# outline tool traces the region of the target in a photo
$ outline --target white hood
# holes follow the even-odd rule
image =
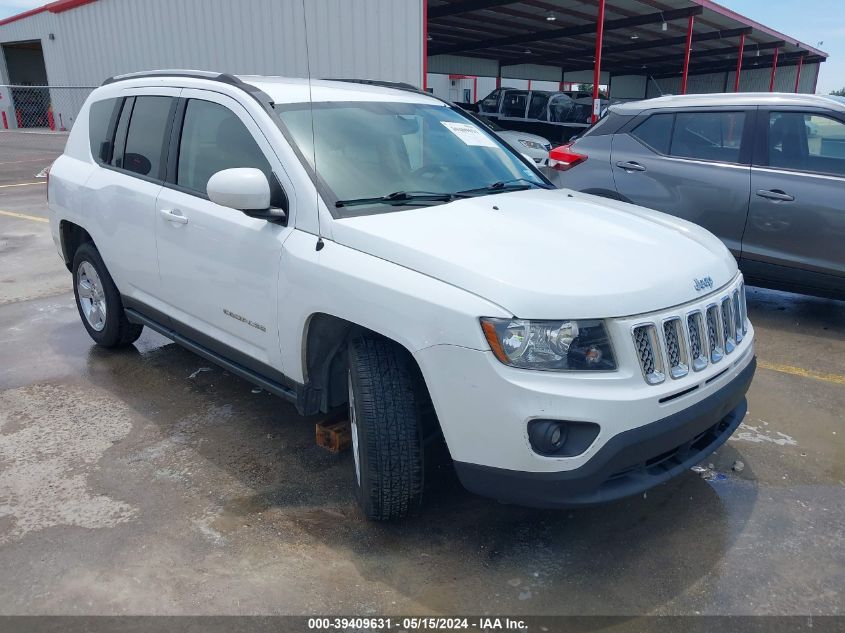
[[[719,239],[702,228],[666,214],[623,203],[567,190],[542,190],[538,189],[465,199],[445,204],[337,220],[333,227],[333,237],[338,243],[428,275],[494,302],[517,317],[539,319],[606,318],[656,311],[694,300],[710,290],[695,291],[694,280],[711,277],[714,290],[729,282],[737,272],[735,260]]]

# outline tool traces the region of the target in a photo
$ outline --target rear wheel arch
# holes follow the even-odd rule
[[[76,224],[66,220],[61,220],[59,224],[59,231],[61,242],[62,255],[65,262],[66,267],[71,270],[74,257],[76,252],[82,244],[89,242],[93,243],[93,240],[89,233],[82,227]]]

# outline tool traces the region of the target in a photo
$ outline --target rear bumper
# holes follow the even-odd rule
[[[454,463],[461,482],[469,491],[505,502],[534,507],[568,507],[606,502],[640,493],[680,474],[710,454],[725,442],[741,423],[747,408],[745,397],[756,368],[756,360],[752,359],[732,380],[710,395],[689,407],[649,424],[619,433],[607,441],[591,458],[578,468],[553,472],[527,472],[459,462]]]

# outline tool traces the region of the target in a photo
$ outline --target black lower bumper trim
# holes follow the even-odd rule
[[[469,491],[501,501],[525,506],[546,508],[579,506],[605,502],[640,493],[683,472],[710,454],[725,442],[740,424],[747,410],[745,396],[756,369],[756,358],[739,375],[714,393],[688,408],[649,424],[620,433],[612,438],[584,465],[574,470],[551,472],[523,472],[459,462],[455,463],[457,473],[462,483]]]

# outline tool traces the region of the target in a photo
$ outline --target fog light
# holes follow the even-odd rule
[[[566,422],[549,420],[534,420],[529,425],[529,439],[534,450],[543,455],[552,455],[558,453],[566,441],[568,434],[568,426]]]
[[[533,419],[528,422],[528,434],[530,445],[535,452],[543,456],[568,457],[579,455],[589,448],[598,435],[600,428],[598,424],[587,422],[579,422],[556,420]]]

